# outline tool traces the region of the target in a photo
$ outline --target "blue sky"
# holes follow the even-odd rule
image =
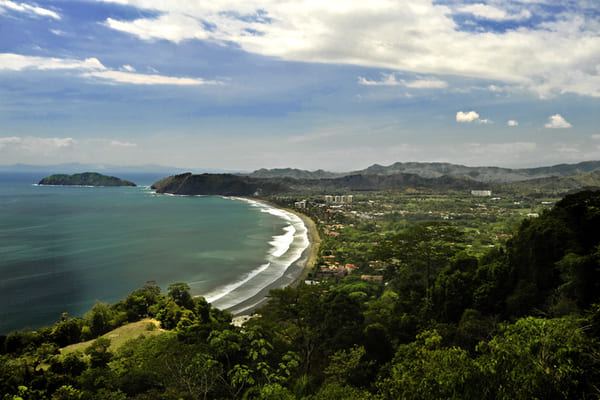
[[[600,159],[600,17],[596,0],[506,0],[473,1],[381,0],[363,1],[269,0],[263,1],[59,0],[38,1],[0,0],[0,166],[21,163],[44,165],[73,162],[126,165],[159,164],[184,168],[244,170],[280,167],[344,171],[400,161],[440,161],[471,165],[526,167]]]

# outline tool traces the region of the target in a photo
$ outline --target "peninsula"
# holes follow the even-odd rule
[[[261,196],[284,192],[289,190],[286,186],[274,180],[253,178],[229,174],[203,174],[197,175],[190,173],[182,173],[184,174],[175,175],[164,178],[154,183],[151,187],[159,193],[163,193],[183,195],[211,195],[234,196]]]
[[[78,186],[108,186],[112,187],[117,186],[136,186],[135,183],[117,178],[113,176],[108,176],[93,172],[86,172],[84,173],[70,175],[64,174],[56,174],[44,178],[37,184],[42,185]]]

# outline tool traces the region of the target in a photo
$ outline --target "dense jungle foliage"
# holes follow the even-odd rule
[[[203,298],[192,298],[185,283],[172,284],[165,295],[151,281],[115,305],[98,303],[82,318],[64,318],[53,326],[34,331],[18,331],[0,339],[0,391],[5,399],[458,399],[553,399],[600,398],[600,192],[585,191],[566,197],[537,218],[525,219],[506,243],[478,257],[466,251],[465,235],[450,224],[440,222],[419,224],[402,231],[369,249],[368,259],[377,259],[386,265],[383,282],[362,281],[359,274],[270,292],[271,301],[241,327],[232,326],[230,313],[212,308]],[[165,331],[159,334],[143,335],[115,348],[104,334],[117,327],[153,316]],[[67,345],[96,338],[84,351],[59,351]]]

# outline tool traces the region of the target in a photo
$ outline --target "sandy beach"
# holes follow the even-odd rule
[[[236,305],[227,309],[236,317],[251,315],[258,308],[265,304],[268,300],[267,296],[270,290],[293,286],[297,285],[305,280],[309,273],[313,268],[317,259],[318,251],[321,240],[316,225],[313,220],[301,213],[291,209],[280,207],[266,201],[258,201],[270,207],[278,208],[288,212],[292,213],[301,218],[307,230],[308,239],[309,243],[299,259],[294,262],[279,279],[268,285],[255,295]],[[253,198],[252,201],[257,201]]]

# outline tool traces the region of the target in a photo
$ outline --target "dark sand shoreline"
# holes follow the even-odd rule
[[[307,230],[308,241],[309,243],[302,253],[301,257],[289,266],[283,276],[265,287],[255,295],[231,307],[227,308],[235,317],[245,316],[253,314],[256,309],[261,307],[269,300],[267,296],[270,290],[279,289],[290,286],[295,286],[304,281],[315,265],[321,240],[316,225],[312,219],[305,215],[295,210],[280,207],[263,200],[250,199],[275,208],[280,209],[294,214],[302,220]]]

